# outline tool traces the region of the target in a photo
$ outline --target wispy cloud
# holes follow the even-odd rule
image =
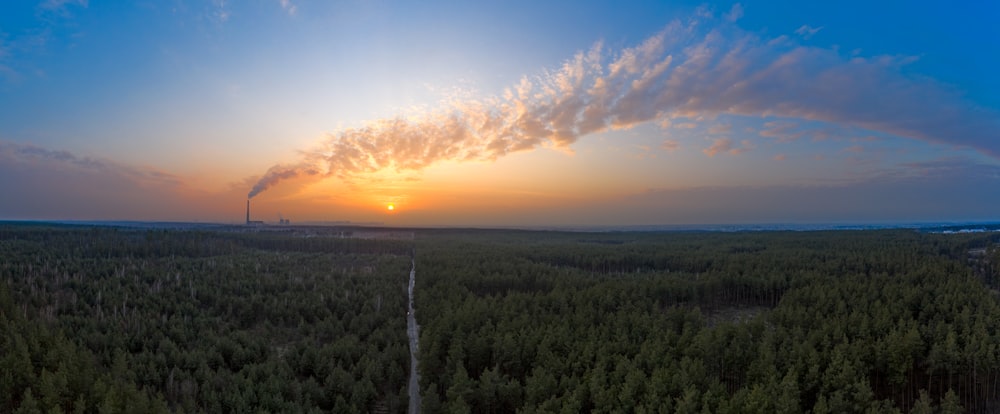
[[[97,172],[113,175],[141,184],[160,185],[177,185],[181,182],[176,176],[159,170],[135,167],[97,158],[81,157],[67,151],[53,150],[29,144],[23,144],[0,141],[0,164],[10,165],[27,163],[37,166],[41,166],[55,170],[73,169],[78,171]]]
[[[152,217],[163,219],[190,219],[209,215],[220,217],[205,206],[215,203],[216,196],[195,191],[185,186],[179,177],[156,169],[129,165],[98,158],[80,156],[66,151],[48,149],[34,145],[0,141],[0,190],[0,194],[15,195],[0,198],[0,218],[69,219],[148,219]],[[232,206],[233,213],[240,207]],[[228,194],[231,201],[233,194]]]
[[[803,25],[796,30],[796,34],[798,34],[807,40],[824,28],[822,27],[817,27],[815,28],[808,25]]]
[[[732,140],[728,138],[717,138],[710,147],[703,150],[703,152],[710,157],[714,157],[716,155],[720,153],[731,151],[733,148]]]
[[[1000,167],[978,163],[965,158],[947,158],[889,167],[874,175],[858,179],[834,180],[823,184],[803,185],[724,186],[652,189],[625,199],[611,202],[591,220],[595,221],[601,214],[626,216],[640,223],[797,223],[943,221],[966,220],[996,220],[1000,218],[995,206],[1000,204],[1000,192],[982,190],[1000,185]]]
[[[208,190],[196,188],[185,178],[156,168],[127,164],[96,157],[83,156],[72,152],[13,142],[0,140],[0,194],[16,196],[0,197],[0,218],[34,219],[129,220],[192,220],[243,221],[243,203],[234,202],[245,190],[247,183],[234,183],[231,188]]]
[[[785,120],[766,121],[763,125],[764,129],[757,132],[759,136],[772,139],[776,142],[781,143],[786,143],[796,141],[802,138],[809,138],[814,141],[820,141],[829,139],[838,138],[848,135],[851,131],[832,125],[823,125],[818,127],[797,121]]]
[[[796,122],[786,121],[769,121],[764,124],[764,129],[758,132],[761,137],[772,138],[779,142],[791,142],[799,139],[806,135],[806,131],[800,130],[800,124]]]
[[[660,148],[669,152],[674,152],[681,147],[678,141],[670,139],[666,139],[661,143]]]
[[[967,157],[951,156],[924,161],[906,162],[892,167],[883,169],[877,176],[881,179],[923,179],[953,181],[987,179],[1000,180],[1000,166],[982,164]]]
[[[656,158],[657,155],[650,146],[646,145],[635,145],[634,148],[638,150],[634,156],[634,158],[641,160],[646,159],[651,159]]]
[[[755,149],[755,145],[749,140],[743,140],[740,142],[740,146],[736,146],[730,138],[725,137],[721,138],[716,138],[711,146],[701,151],[708,156],[713,157],[718,154],[723,153],[728,153],[732,155],[738,155]]]
[[[35,4],[34,11],[36,21],[28,22],[15,31],[0,31],[0,80],[15,82],[23,78],[25,73],[40,72],[37,68],[31,68],[30,56],[45,52],[47,46],[52,42],[54,38],[58,40],[58,28],[74,17],[74,9],[88,7],[88,0],[45,0]]]
[[[279,3],[283,10],[290,15],[293,16],[297,13],[297,6],[290,0],[279,0]]]
[[[735,3],[732,7],[728,13],[724,15],[724,19],[730,22],[734,22],[738,20],[743,17],[744,13],[743,6],[739,3]]]
[[[710,134],[729,134],[732,130],[732,125],[727,123],[728,124],[716,124],[709,127],[708,132]]]
[[[228,21],[230,17],[230,11],[228,7],[227,0],[212,0],[212,8],[211,15],[214,20],[220,23],[224,23]]]
[[[305,151],[299,163],[271,168],[254,188],[266,188],[286,178],[309,174],[344,178],[385,169],[419,170],[442,160],[493,160],[511,153],[544,147],[567,149],[581,137],[613,129],[626,129],[645,122],[670,120],[673,127],[723,114],[826,122],[844,128],[858,128],[902,137],[973,148],[995,157],[1000,155],[1000,114],[963,100],[960,92],[924,76],[906,74],[901,68],[912,60],[894,56],[846,57],[834,49],[803,46],[788,38],[764,38],[704,12],[685,22],[676,21],[635,47],[609,51],[601,42],[565,61],[559,68],[523,78],[501,95],[479,99],[464,97],[449,100],[438,109],[408,117],[376,120],[359,127],[332,132],[315,147]],[[752,149],[752,145],[735,146],[727,137],[705,150],[705,154],[738,153]],[[817,29],[806,27],[802,33],[814,33]]]
[[[39,9],[44,11],[56,13],[62,15],[69,13],[68,6],[88,7],[88,0],[43,0],[38,6]]]

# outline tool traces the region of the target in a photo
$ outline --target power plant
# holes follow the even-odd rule
[[[250,226],[253,225],[264,225],[263,221],[251,221],[250,216],[250,201],[251,200],[247,199],[246,212],[246,225]]]

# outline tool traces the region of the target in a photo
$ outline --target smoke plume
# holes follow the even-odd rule
[[[260,180],[256,183],[248,194],[247,198],[250,199],[274,185],[280,181],[289,179],[304,175],[315,175],[320,174],[318,170],[312,167],[306,165],[294,166],[283,166],[277,165],[270,168]]]
[[[344,178],[389,168],[415,171],[444,160],[493,160],[514,152],[531,150],[543,146],[567,148],[581,137],[611,129],[623,129],[647,122],[685,118],[691,122],[722,114],[814,120],[887,133],[896,136],[974,148],[992,156],[1000,155],[1000,115],[965,102],[958,92],[927,78],[903,73],[902,68],[914,59],[894,56],[855,57],[841,55],[838,50],[806,46],[786,35],[768,39],[742,30],[729,20],[700,14],[694,18],[669,24],[664,30],[633,47],[613,52],[599,43],[564,62],[561,67],[522,80],[499,95],[479,100],[453,99],[436,110],[412,117],[378,120],[329,134],[314,148],[305,152],[299,165],[271,167],[250,192],[250,198],[285,179],[303,175],[334,176]]]

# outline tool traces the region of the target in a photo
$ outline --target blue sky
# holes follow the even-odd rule
[[[5,2],[0,8],[0,187],[0,218],[238,221],[248,192],[263,219],[282,213],[298,220],[348,220],[421,225],[670,224],[757,222],[999,220],[1000,132],[1000,37],[990,28],[1000,16],[1000,6],[985,1],[950,5],[916,2],[597,2],[161,1],[117,2],[46,0]]]

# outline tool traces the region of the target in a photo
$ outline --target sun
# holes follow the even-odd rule
[[[394,204],[390,204],[392,203],[388,204],[386,208],[387,208],[388,211],[392,211],[396,209],[395,208]]]

